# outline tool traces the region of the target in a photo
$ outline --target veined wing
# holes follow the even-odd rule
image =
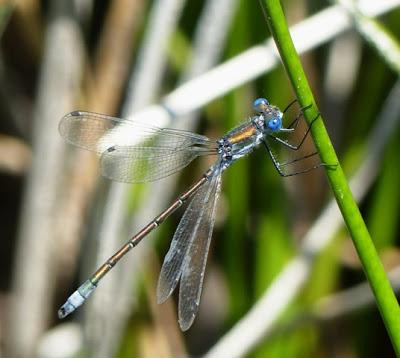
[[[101,167],[102,175],[113,180],[129,183],[133,182],[135,183],[152,181],[160,179],[170,175],[182,169],[198,156],[205,155],[216,154],[217,151],[195,146],[182,148],[154,147],[124,146],[115,146],[110,148],[101,155]]]
[[[220,188],[221,169],[218,163],[215,167],[214,172],[207,183],[196,193],[183,216],[176,231],[169,250],[164,260],[159,279],[157,291],[157,299],[158,303],[164,302],[172,293],[176,287],[180,278],[181,284],[179,307],[180,324],[182,329],[185,330],[189,328],[197,312],[203,279],[205,265],[214,222],[215,207]],[[194,288],[195,284],[199,287]]]
[[[182,148],[197,145],[212,148],[216,148],[216,144],[210,141],[207,137],[187,131],[174,129],[161,128],[136,121],[127,119],[123,119],[95,113],[80,111],[76,111],[68,114],[61,119],[59,126],[59,130],[62,137],[68,142],[79,147],[97,152],[101,154],[109,148],[115,146],[134,146],[138,145],[148,147],[153,147]]]
[[[143,182],[157,180],[172,174],[182,169],[198,156],[204,155],[217,154],[217,145],[206,137],[187,131],[173,129],[161,128],[130,120],[126,120],[99,114],[79,111],[71,113],[62,118],[59,128],[61,135],[66,141],[79,147],[98,152],[101,156],[101,168],[104,176],[120,182]]]
[[[184,260],[180,284],[178,313],[180,326],[183,332],[190,328],[198,311],[200,302],[205,270],[215,219],[215,215],[217,203],[221,187],[221,170],[219,169],[212,181],[208,197],[203,207],[202,212],[198,213],[199,217],[196,227],[193,230],[191,242]]]

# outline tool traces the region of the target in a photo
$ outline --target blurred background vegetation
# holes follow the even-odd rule
[[[164,97],[190,80],[262,43],[270,36],[258,1],[230,0],[156,1],[134,0],[0,1],[0,181],[1,199],[0,354],[5,357],[169,357],[193,355],[272,357],[309,357],[320,356],[357,357],[394,356],[394,352],[364,278],[360,264],[345,228],[336,229],[323,209],[331,198],[323,170],[287,179],[280,178],[263,149],[235,164],[225,173],[199,314],[192,328],[184,334],[178,330],[175,298],[158,307],[155,301],[155,289],[160,267],[183,210],[175,214],[154,234],[133,251],[81,309],[64,321],[58,321],[56,310],[86,277],[119,246],[204,172],[212,159],[201,159],[178,175],[147,185],[112,184],[99,176],[96,156],[63,143],[56,128],[61,117],[72,110],[81,109],[126,117],[160,102],[166,105],[153,108],[164,113],[165,125],[187,128],[216,139],[252,113],[251,104],[256,97],[265,97],[283,109],[294,97],[281,65],[245,64],[262,70],[248,77],[240,71],[228,75],[240,79],[235,86],[227,76],[225,89],[214,95],[216,83],[210,82],[176,101]],[[336,150],[349,178],[356,174],[371,152],[375,155],[371,171],[362,174],[355,189],[363,190],[359,205],[386,269],[393,273],[393,286],[400,287],[399,216],[400,205],[399,130],[395,121],[400,118],[398,73],[354,27],[336,34],[301,57]],[[282,1],[290,25],[305,22],[334,5],[327,1]],[[238,324],[273,288],[279,292],[274,301],[278,305],[289,297],[281,309],[270,303],[270,314],[256,316],[252,329],[241,332]],[[398,41],[400,33],[400,1],[374,2],[393,4],[376,20]],[[286,285],[282,273],[296,257],[305,259],[309,265],[298,287]],[[221,344],[234,327],[243,339],[240,353],[219,355],[213,346]],[[318,233],[324,243],[319,249],[303,244],[320,216],[327,220]],[[374,147],[376,130],[389,125],[386,120],[394,122],[379,151]],[[303,38],[305,44],[323,34],[323,23]],[[252,343],[245,339],[253,333],[259,337]],[[336,17],[325,17],[335,24]],[[296,272],[290,277],[296,282]]]

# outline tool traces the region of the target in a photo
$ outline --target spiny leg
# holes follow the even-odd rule
[[[318,152],[314,152],[309,154],[308,154],[304,156],[287,161],[279,163],[280,165],[280,167],[287,166],[295,163],[309,158],[314,156],[318,154]]]
[[[284,140],[278,137],[271,135],[269,135],[270,138],[290,149],[295,150],[299,150],[307,137],[309,134],[312,126],[317,119],[320,115],[319,112],[316,117],[312,120],[306,132],[299,143],[300,144],[295,145],[291,144]],[[293,130],[296,128],[292,128]]]
[[[300,171],[289,173],[284,172],[282,169],[283,166],[286,166],[307,158],[311,157],[317,154],[317,152],[312,153],[301,158],[297,158],[291,161],[282,163],[279,162],[266,141],[262,141],[267,151],[270,156],[273,163],[280,176],[285,177],[293,176],[296,175],[306,173],[323,166],[329,166],[325,163],[320,163],[311,167],[305,169]]]
[[[284,177],[285,175],[280,168],[280,165],[275,156],[272,152],[272,151],[266,142],[266,141],[262,140],[264,141],[262,141],[273,163],[273,164],[280,175]]]
[[[290,176],[299,174],[306,173],[315,169],[317,169],[321,167],[325,167],[329,169],[333,169],[337,167],[338,165],[339,164],[334,164],[322,163],[322,162],[307,168],[301,171],[292,173],[285,176]],[[281,167],[289,165],[302,160],[305,159],[309,158],[314,155],[318,154],[318,152],[314,152],[306,156],[292,160],[292,161],[280,163]]]
[[[283,111],[284,114],[294,103],[298,102],[297,98],[296,100],[295,98],[293,101],[289,103]],[[300,111],[303,111],[307,109],[312,107],[312,104],[310,104],[306,106],[300,108]]]
[[[295,103],[297,102],[297,99],[294,99],[293,101],[289,103],[285,109],[283,110],[283,114],[285,114],[290,107]]]
[[[286,129],[286,130],[291,132],[295,130],[302,115],[303,115],[305,110],[312,107],[312,104],[309,105],[301,108],[300,109],[294,120],[292,121]],[[285,113],[290,107],[293,103],[297,102],[297,100],[294,100],[287,106],[283,112],[285,115]]]

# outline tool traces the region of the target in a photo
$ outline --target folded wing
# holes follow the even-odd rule
[[[171,295],[181,279],[179,301],[179,322],[182,330],[187,330],[191,325],[198,310],[202,287],[205,267],[212,233],[214,222],[216,205],[220,190],[221,178],[221,169],[218,163],[214,168],[214,172],[207,183],[196,193],[184,214],[176,231],[169,250],[164,260],[159,279],[157,293],[157,299],[159,303],[163,302]]]

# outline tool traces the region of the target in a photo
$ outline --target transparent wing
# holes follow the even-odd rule
[[[207,201],[203,207],[202,212],[198,213],[199,217],[197,225],[193,230],[191,243],[184,260],[180,283],[179,298],[179,310],[178,308],[179,323],[182,330],[185,331],[190,328],[198,311],[201,295],[206,264],[215,220],[215,216],[216,206],[220,191],[221,185],[221,176],[219,172],[215,177],[212,183]]]
[[[126,182],[141,182],[157,180],[178,171],[187,165],[197,156],[217,153],[217,145],[206,137],[191,132],[172,129],[160,128],[130,120],[125,120],[95,113],[83,112],[72,112],[61,119],[59,127],[60,133],[66,141],[79,147],[95,151],[101,155],[101,168],[104,176],[117,181]]]
[[[81,111],[76,111],[70,113],[62,118],[59,125],[59,130],[62,137],[68,142],[79,147],[97,152],[101,154],[109,148],[115,146],[133,146],[137,145],[149,147],[153,147],[182,148],[194,145],[200,145],[215,149],[216,145],[204,136],[187,131],[155,127],[144,123],[126,119],[126,120],[105,115]]]
[[[101,164],[102,175],[110,179],[128,183],[133,182],[137,183],[157,180],[170,175],[180,170],[187,165],[199,155],[212,154],[211,152],[202,148],[194,147],[179,149],[152,147],[114,146],[102,154],[100,163]]]
[[[194,196],[186,210],[177,228],[171,243],[169,250],[164,259],[163,265],[160,273],[157,290],[157,302],[161,303],[168,299],[176,287],[181,276],[185,257],[191,242],[194,238],[196,229],[199,225],[199,220],[207,204],[208,200],[211,196],[211,192],[214,187],[218,175],[210,178],[198,191]]]

